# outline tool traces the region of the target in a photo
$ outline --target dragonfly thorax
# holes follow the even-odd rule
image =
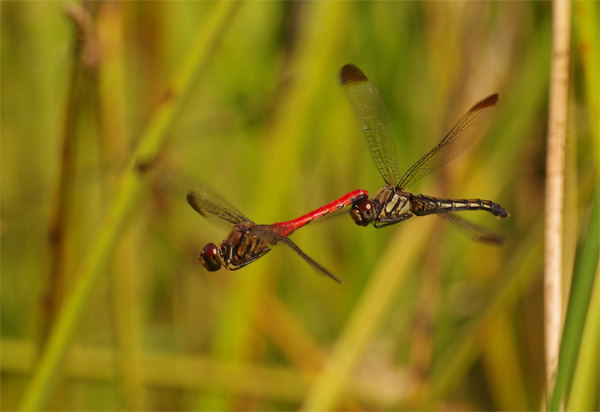
[[[378,192],[374,199],[375,203],[379,205],[378,218],[384,220],[389,220],[390,218],[403,216],[410,212],[410,199],[404,194],[406,193],[398,190],[394,187],[386,186]]]
[[[384,222],[384,226],[387,222],[405,220],[411,216],[410,205],[410,200],[406,193],[399,190],[392,186],[386,186],[380,190],[374,198],[364,199],[358,202],[354,203],[350,212],[351,216],[357,225],[365,226],[373,222],[378,228],[380,223]]]

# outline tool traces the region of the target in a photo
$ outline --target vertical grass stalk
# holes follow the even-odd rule
[[[549,120],[547,142],[546,175],[546,211],[544,275],[545,305],[546,392],[549,395],[553,390],[558,361],[563,308],[562,299],[563,237],[564,178],[566,127],[567,123],[569,78],[570,4],[569,0],[558,0],[553,3],[553,35],[550,88]]]

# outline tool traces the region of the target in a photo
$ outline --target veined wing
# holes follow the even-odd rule
[[[231,224],[244,223],[254,223],[216,192],[213,188],[190,177],[177,172],[156,162],[138,162],[136,168],[139,173],[151,181],[155,187],[163,191],[169,192],[177,196],[185,197],[188,202],[193,209],[209,221],[221,227],[224,221]]]
[[[286,245],[289,247],[307,262],[313,269],[319,273],[329,277],[338,283],[341,283],[341,280],[334,275],[313,259],[305,253],[292,241],[289,238],[281,236],[273,232],[277,239],[277,243],[281,243]]]
[[[474,105],[458,122],[440,142],[437,146],[427,153],[420,159],[404,174],[397,187],[402,189],[410,186],[425,176],[434,171],[454,158],[470,143],[476,138],[493,113],[492,109],[495,105],[498,99],[498,94],[494,94],[487,97]]]
[[[467,236],[473,240],[485,243],[500,245],[504,243],[506,239],[504,235],[496,233],[486,228],[482,227],[451,212],[446,213],[438,213],[437,215],[453,225]]]
[[[186,199],[192,208],[206,219],[212,222],[217,218],[224,220],[233,224],[242,223],[254,223],[212,189],[205,185],[197,186],[195,190],[190,190],[186,195]]]
[[[400,175],[398,167],[398,161],[395,143],[393,137],[390,120],[383,101],[378,91],[361,70],[352,64],[346,64],[340,71],[341,82],[345,91],[356,118],[366,139],[373,159],[379,171],[386,183],[395,186],[398,182]]]

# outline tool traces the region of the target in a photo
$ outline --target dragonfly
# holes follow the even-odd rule
[[[300,228],[322,217],[368,198],[368,192],[361,189],[354,190],[329,203],[295,219],[268,225],[255,223],[246,216],[208,185],[183,176],[171,170],[167,170],[154,162],[138,162],[136,169],[141,175],[151,179],[158,188],[185,196],[187,202],[194,210],[208,221],[222,227],[229,228],[229,233],[219,246],[210,242],[199,252],[198,259],[201,265],[209,271],[216,271],[222,268],[229,270],[237,270],[255,261],[270,251],[272,246],[282,244],[287,246],[303,259],[316,271],[341,284],[341,280],[301,250],[288,236]]]
[[[352,205],[350,213],[355,223],[362,226],[366,226],[372,223],[376,228],[386,227],[406,220],[414,216],[437,215],[454,225],[477,241],[499,244],[503,242],[504,237],[464,219],[453,212],[472,210],[483,210],[499,218],[511,216],[503,207],[493,201],[480,199],[444,199],[410,192],[405,189],[442,166],[454,158],[476,138],[489,117],[498,100],[498,94],[493,94],[476,103],[458,122],[442,140],[408,169],[402,176],[399,172],[397,154],[390,121],[383,101],[377,89],[360,69],[356,65],[348,64],[341,67],[340,80],[363,134],[367,141],[372,158],[385,182],[385,186],[373,197],[361,199]]]

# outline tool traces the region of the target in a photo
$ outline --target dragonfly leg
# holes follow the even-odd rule
[[[410,212],[395,216],[396,217],[380,219],[374,222],[374,227],[377,228],[382,228],[393,225],[406,220],[414,216],[414,214]]]
[[[229,261],[226,268],[229,270],[236,270],[240,269],[253,262],[267,253],[271,249],[268,249],[262,253],[258,255],[253,256],[249,259],[244,261],[241,263],[236,265],[230,262]]]

